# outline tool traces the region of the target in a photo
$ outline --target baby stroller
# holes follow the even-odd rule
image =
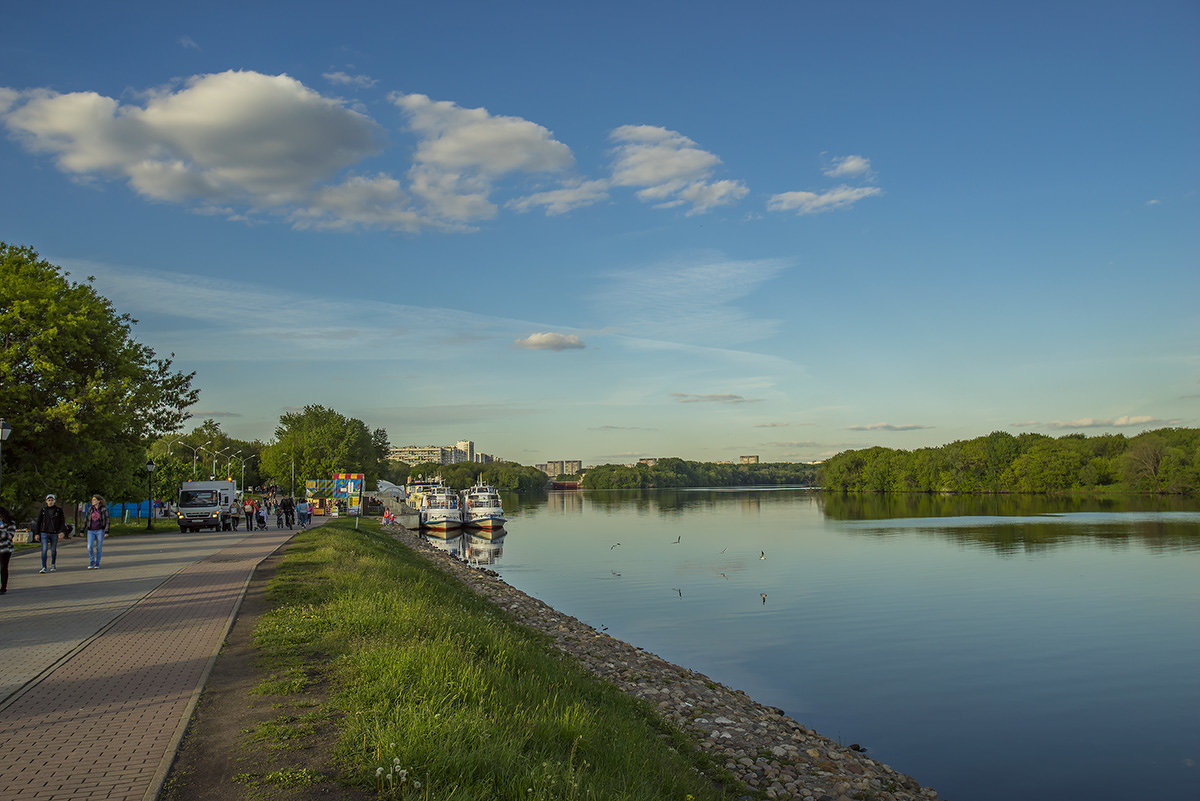
[[[265,512],[264,510],[260,508],[257,513],[257,524],[258,528],[265,530],[267,527]]]

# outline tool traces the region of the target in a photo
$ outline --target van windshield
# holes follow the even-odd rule
[[[209,490],[184,490],[180,492],[179,505],[183,508],[210,507],[219,505],[218,491],[214,489]]]

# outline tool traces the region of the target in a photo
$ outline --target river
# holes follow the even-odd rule
[[[953,801],[1197,799],[1200,787],[1200,506],[1194,501],[1080,502],[1048,499],[830,496],[804,489],[754,489],[564,492],[527,500],[506,496],[507,536],[489,551],[493,567],[512,585],[608,633],[746,692],[833,739],[865,746],[871,756],[913,776]]]

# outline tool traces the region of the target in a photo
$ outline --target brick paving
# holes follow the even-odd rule
[[[86,547],[60,547],[57,573],[37,574],[41,557],[25,554],[13,559],[8,594],[0,597],[0,673],[5,676],[0,712],[0,800],[11,801],[63,799],[121,799],[149,801],[157,795],[206,677],[225,637],[254,567],[293,535],[289,530],[202,536],[165,534],[107,539],[101,570],[86,571]]]

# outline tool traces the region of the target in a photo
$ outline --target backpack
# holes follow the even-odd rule
[[[248,515],[253,514],[254,508],[248,501],[243,507],[244,513]]]

